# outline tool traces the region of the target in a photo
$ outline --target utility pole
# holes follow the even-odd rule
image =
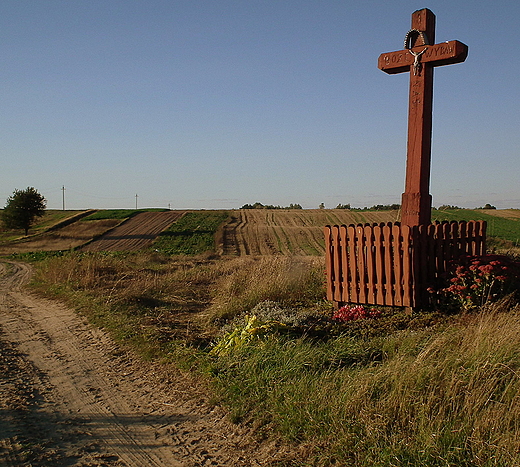
[[[136,194],[135,197],[135,208],[137,211],[138,207],[138,194]]]
[[[62,189],[62,208],[64,212],[65,209],[65,187],[63,184]]]

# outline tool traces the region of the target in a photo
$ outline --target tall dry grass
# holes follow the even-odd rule
[[[236,258],[221,265],[219,278],[212,293],[213,298],[211,305],[207,311],[207,317],[214,321],[225,321],[233,318],[239,314],[250,310],[259,303],[268,300],[282,303],[288,306],[299,304],[307,305],[325,298],[324,277],[324,259],[316,257],[265,256],[263,257],[244,257]]]
[[[414,460],[417,465],[519,465],[520,459],[520,308],[505,311],[495,308],[466,326],[457,325],[418,341],[416,345],[421,350],[416,354],[413,350],[399,350],[382,365],[357,375],[355,381],[342,388],[350,399],[343,410],[347,418],[362,423],[369,446],[371,441],[381,448],[391,446],[394,451]]]

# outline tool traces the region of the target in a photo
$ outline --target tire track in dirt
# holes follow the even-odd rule
[[[0,374],[0,402],[2,421],[0,425],[0,464],[10,467],[31,465],[48,466],[130,467],[167,466],[252,466],[265,465],[278,454],[275,444],[257,445],[247,429],[229,423],[221,409],[208,405],[199,389],[178,371],[144,363],[123,352],[103,331],[92,327],[73,311],[57,303],[27,294],[21,286],[30,278],[31,268],[21,263],[2,263],[0,269],[0,366],[8,369]]]
[[[164,230],[183,216],[185,212],[171,211],[167,212],[145,212],[136,214],[102,236],[81,248],[82,251],[128,251],[141,249],[150,246],[155,238]]]

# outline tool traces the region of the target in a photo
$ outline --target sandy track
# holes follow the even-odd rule
[[[30,466],[125,466],[129,467],[170,466],[216,466],[267,465],[277,449],[275,445],[257,445],[246,429],[229,423],[221,410],[208,405],[200,391],[178,372],[139,362],[120,350],[103,331],[93,328],[74,312],[62,305],[27,294],[21,286],[30,278],[30,267],[19,263],[0,263],[0,465],[13,467]]]
[[[170,211],[166,212],[144,212],[133,216],[91,243],[81,248],[82,251],[128,251],[141,249],[149,246],[157,236],[161,232],[181,217],[185,213],[176,211]]]

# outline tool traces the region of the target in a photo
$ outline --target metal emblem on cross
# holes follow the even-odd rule
[[[464,62],[468,53],[468,46],[458,41],[453,41],[435,44],[435,15],[428,9],[416,10],[412,15],[411,29],[405,36],[404,50],[380,54],[377,67],[388,74],[410,72],[407,156],[405,190],[402,196],[401,221],[402,225],[426,225],[431,223],[431,196],[429,192],[431,152],[433,86],[433,67]]]

